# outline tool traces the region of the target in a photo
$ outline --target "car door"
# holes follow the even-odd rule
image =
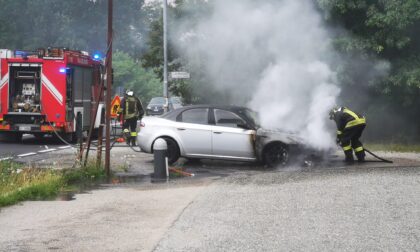
[[[214,114],[215,124],[212,131],[212,153],[214,156],[244,159],[255,159],[254,144],[254,139],[255,131],[238,127],[238,124],[246,125],[246,122],[239,116],[233,112],[221,109],[214,109]]]
[[[193,108],[184,111],[178,115],[176,127],[176,131],[179,136],[181,143],[180,143],[184,150],[186,156],[200,156],[205,157],[210,156],[212,151],[211,144],[211,137],[212,133],[211,128],[212,126],[208,124],[209,112],[209,108]]]

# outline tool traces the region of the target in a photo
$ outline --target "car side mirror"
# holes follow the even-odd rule
[[[240,122],[242,123],[237,123],[237,127],[239,128],[246,129],[250,129],[250,128],[246,123]]]

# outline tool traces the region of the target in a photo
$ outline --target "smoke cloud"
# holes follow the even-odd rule
[[[262,127],[294,131],[304,138],[310,146],[320,149],[328,149],[334,145],[330,127],[334,125],[328,119],[328,111],[333,107],[340,92],[333,67],[336,59],[334,51],[330,44],[331,36],[323,24],[322,17],[311,1],[301,0],[254,1],[250,0],[215,0],[210,2],[213,8],[211,15],[204,17],[192,26],[187,20],[177,25],[178,33],[174,35],[178,40],[174,44],[178,45],[182,53],[193,60],[199,57],[204,61],[205,73],[216,89],[229,94],[231,104],[245,105],[259,113]]]

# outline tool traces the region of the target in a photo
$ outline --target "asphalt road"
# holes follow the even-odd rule
[[[275,172],[231,176],[208,188],[194,200],[173,225],[158,244],[155,251],[420,251],[420,168],[362,168],[336,169],[307,171]]]
[[[4,137],[5,136],[0,136],[0,158],[15,157],[19,155],[30,153],[36,153],[44,151],[50,149],[61,147],[66,145],[56,138],[51,136],[46,136],[40,139],[35,138],[33,135],[25,134],[23,137],[21,142],[12,142]]]
[[[0,251],[44,251],[49,250],[72,251],[128,251],[420,251],[420,159],[418,154],[390,154],[385,157],[395,160],[395,164],[368,163],[361,165],[347,166],[335,161],[308,167],[296,166],[272,170],[256,166],[223,162],[196,162],[181,164],[187,171],[195,173],[195,177],[171,180],[167,183],[159,184],[151,183],[146,174],[141,179],[129,184],[106,185],[102,189],[76,195],[73,201],[53,201],[27,202],[0,210]],[[126,155],[127,151],[117,147],[115,155],[132,163],[127,172],[149,174],[153,171],[152,156],[144,153]]]

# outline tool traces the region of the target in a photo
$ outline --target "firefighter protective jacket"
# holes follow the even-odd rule
[[[360,125],[365,125],[366,121],[365,117],[358,114],[344,107],[340,107],[334,114],[334,118],[333,118],[336,123],[337,127],[337,136],[341,135],[345,129],[347,129]]]
[[[141,118],[144,114],[144,110],[142,106],[141,102],[137,97],[133,96],[127,96],[129,97],[124,97],[124,98],[121,103],[121,110],[123,115],[123,119],[125,120],[133,118]]]

